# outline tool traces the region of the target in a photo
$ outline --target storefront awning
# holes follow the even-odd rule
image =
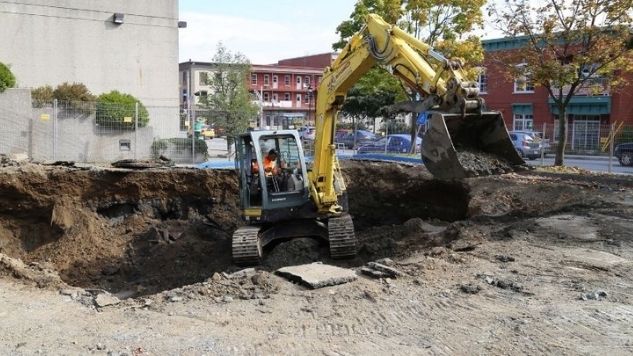
[[[513,114],[519,114],[524,115],[529,114],[533,114],[533,107],[531,103],[515,103],[517,104],[512,104],[512,110]]]
[[[611,96],[576,96],[571,99],[566,109],[566,114],[577,115],[603,115],[610,114],[611,104]],[[559,112],[558,108],[554,103],[551,97],[548,101],[552,113],[558,116]]]

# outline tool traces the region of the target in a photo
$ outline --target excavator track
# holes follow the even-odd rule
[[[330,253],[331,257],[336,259],[351,258],[357,255],[357,239],[354,232],[354,228],[352,218],[348,213],[339,217],[328,218],[328,235],[330,247]]]
[[[259,239],[259,227],[251,226],[245,226],[239,228],[234,232],[232,240],[232,255],[234,263],[238,265],[255,265],[260,263],[262,255],[262,248]]]

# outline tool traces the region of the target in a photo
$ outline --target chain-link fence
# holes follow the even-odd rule
[[[99,104],[91,102],[68,102],[30,103],[30,96],[18,95],[17,91],[7,91],[0,99],[0,153],[40,161],[70,161],[90,163],[105,163],[125,159],[155,159],[162,156],[179,163],[196,163],[204,161],[208,158],[209,151],[207,143],[211,131],[208,124],[178,107],[143,106],[138,103],[126,104]]]
[[[569,159],[608,159],[623,166],[633,166],[633,124],[627,124],[620,122],[605,124],[598,121],[576,120],[569,122],[566,126],[566,134],[565,157]],[[395,122],[381,125],[374,136],[367,139],[362,138],[358,133],[366,130],[339,130],[335,139],[339,152],[345,154],[376,154],[415,159],[419,158],[420,147],[424,136],[424,125],[417,126],[414,131],[417,137],[414,149],[411,142],[411,128],[403,122]],[[539,164],[553,164],[545,160],[554,158],[558,145],[561,143],[558,122],[544,124],[539,128],[531,130],[518,130],[509,132],[510,139],[518,153],[528,161],[540,160]],[[611,172],[611,162],[607,170]]]

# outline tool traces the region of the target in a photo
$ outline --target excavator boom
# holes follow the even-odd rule
[[[415,103],[413,111],[431,113],[422,145],[422,158],[428,170],[436,177],[442,179],[456,179],[479,175],[501,173],[504,169],[490,170],[486,162],[499,161],[508,168],[525,163],[515,150],[510,139],[501,114],[497,112],[486,112],[484,101],[480,96],[477,83],[467,80],[460,61],[447,59],[428,45],[395,26],[388,24],[379,15],[371,14],[366,17],[364,27],[353,36],[331,66],[325,70],[323,78],[319,86],[316,107],[316,120],[315,157],[309,176],[312,197],[321,212],[337,213],[340,209],[337,198],[345,191],[335,153],[334,137],[337,114],[345,99],[347,91],[372,67],[379,64],[384,66],[410,88],[424,97],[423,101]]]

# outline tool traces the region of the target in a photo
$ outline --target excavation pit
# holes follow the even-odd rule
[[[238,269],[231,262],[230,235],[240,223],[237,180],[234,171],[179,169],[164,169],[137,171],[113,170],[86,170],[28,165],[0,172],[0,194],[4,198],[0,204],[0,252],[28,263],[46,263],[57,271],[64,282],[72,286],[104,289],[112,293],[128,296],[143,296],[206,280],[218,272],[230,272]],[[406,253],[399,245],[400,240],[413,238],[404,223],[411,218],[435,219],[441,225],[468,217],[469,187],[461,182],[442,182],[433,180],[418,168],[389,164],[349,162],[344,170],[348,183],[350,210],[355,222],[360,243],[359,258],[337,264],[357,266],[376,258]],[[326,245],[306,239],[280,243],[268,249],[261,268],[271,270],[287,265],[317,261],[329,261]]]

